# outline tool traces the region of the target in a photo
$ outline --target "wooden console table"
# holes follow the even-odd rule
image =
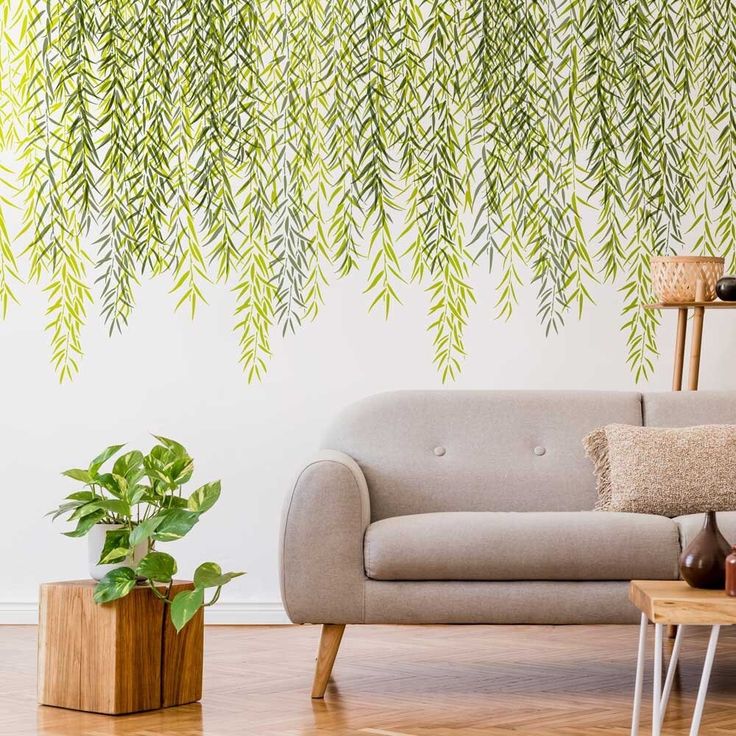
[[[691,343],[688,383],[688,390],[694,390],[698,389],[704,314],[706,309],[736,309],[736,302],[728,302],[716,300],[709,302],[701,301],[673,304],[656,303],[644,305],[644,309],[678,309],[678,316],[675,349],[672,390],[678,391],[682,390],[683,373],[688,312],[693,309],[693,331]]]

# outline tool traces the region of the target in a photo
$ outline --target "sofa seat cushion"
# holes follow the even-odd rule
[[[673,519],[679,528],[681,548],[684,550],[693,539],[701,530],[703,526],[705,514],[701,513],[680,516]],[[717,523],[721,532],[731,546],[736,544],[736,511],[721,511],[716,514]]]
[[[390,517],[371,524],[367,529],[364,545],[365,570],[368,577],[377,580],[595,580],[674,579],[678,578],[679,537],[677,524],[665,517],[630,513],[583,511],[565,512],[442,512]]]

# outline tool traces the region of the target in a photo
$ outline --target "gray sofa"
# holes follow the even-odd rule
[[[322,697],[345,624],[497,623],[557,624],[634,623],[639,616],[626,597],[629,579],[677,579],[679,551],[700,528],[701,515],[677,518],[593,511],[596,493],[592,464],[585,456],[581,440],[593,428],[611,423],[657,426],[736,423],[736,393],[709,392],[665,393],[536,391],[416,391],[381,394],[356,403],[339,416],[323,439],[324,449],[300,471],[286,504],[282,525],[281,580],[283,602],[292,622],[324,624],[313,695]],[[736,512],[719,513],[719,524],[727,539],[736,541]]]

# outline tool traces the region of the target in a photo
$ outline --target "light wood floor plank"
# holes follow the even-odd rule
[[[35,705],[35,627],[0,627],[0,735],[23,736],[401,736],[627,736],[629,728],[638,626],[496,626],[348,627],[324,701],[309,698],[319,627],[208,627],[206,632],[204,697],[202,703],[132,716],[107,717]],[[736,734],[736,630],[723,629],[701,730],[702,736],[723,736]],[[673,691],[663,734],[671,736],[687,735],[708,633],[693,627],[685,632],[680,672]],[[642,733],[647,729],[652,680],[647,672]]]

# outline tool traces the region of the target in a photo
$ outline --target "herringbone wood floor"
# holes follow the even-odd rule
[[[58,736],[227,736],[236,735],[279,736],[468,736],[512,734],[519,736],[584,736],[629,734],[637,626],[497,626],[347,627],[325,701],[310,701],[309,694],[319,628],[304,627],[208,627],[206,637],[204,698],[200,704],[133,716],[107,717],[35,705],[35,627],[0,627],[0,734]],[[736,734],[736,630],[723,629],[701,732],[705,736]],[[692,628],[684,638],[681,670],[672,696],[664,734],[687,734],[708,632]],[[650,678],[647,674],[644,726],[649,725]]]

